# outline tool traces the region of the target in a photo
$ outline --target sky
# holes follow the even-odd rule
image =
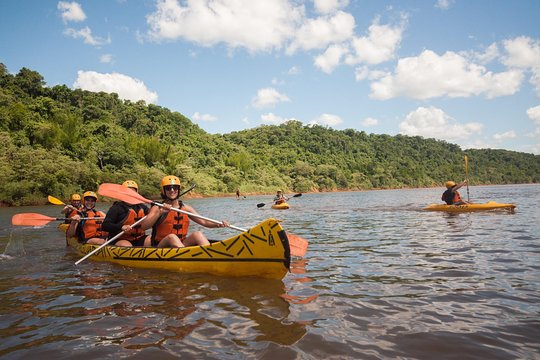
[[[155,104],[183,114],[211,134],[223,134],[264,125],[279,124],[294,118],[305,124],[318,124],[338,130],[351,129],[378,134],[421,136],[443,140],[468,148],[493,148],[540,154],[540,1],[534,0],[312,0],[101,0],[75,1],[20,0],[0,2],[0,60],[13,75],[24,67],[40,72],[48,86],[64,84],[71,88],[118,93],[120,98]]]

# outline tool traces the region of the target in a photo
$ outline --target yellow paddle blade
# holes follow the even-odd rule
[[[58,199],[54,197],[49,195],[48,197],[48,201],[53,204],[58,205],[66,205],[65,203]]]

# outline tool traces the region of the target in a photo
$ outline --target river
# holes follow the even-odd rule
[[[427,359],[539,359],[540,348],[540,185],[514,185],[510,186],[472,186],[469,197],[476,202],[494,201],[517,204],[516,212],[500,211],[454,214],[421,211],[424,206],[439,201],[443,188],[307,194],[290,200],[291,209],[279,211],[266,206],[258,209],[256,204],[270,201],[271,197],[191,199],[187,201],[202,215],[247,228],[268,217],[279,218],[285,230],[310,240],[307,256],[292,261],[291,272],[280,281],[255,278],[233,278],[130,268],[89,260],[73,265],[81,257],[65,246],[65,240],[54,222],[42,228],[12,227],[9,221],[14,213],[33,212],[60,217],[59,206],[0,208],[0,357],[6,359],[61,358],[93,359],[142,358],[163,359],[381,359],[392,358]],[[204,229],[209,238],[220,239],[236,233],[229,229]],[[461,188],[462,197],[467,198],[466,188]],[[97,203],[105,211],[109,204]]]

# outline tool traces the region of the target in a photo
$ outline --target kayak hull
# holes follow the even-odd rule
[[[453,205],[441,204],[432,204],[423,209],[425,210],[434,211],[459,212],[468,212],[481,211],[502,209],[505,210],[513,210],[516,208],[516,204],[504,204],[491,201],[486,203],[472,204]]]
[[[289,209],[289,204],[285,202],[284,202],[280,204],[276,204],[272,205],[272,209],[276,209],[280,210]]]
[[[65,233],[65,231],[66,233],[69,227],[69,224],[61,223],[63,224],[59,224],[57,228],[61,231]]]
[[[215,242],[209,245],[177,248],[129,247],[105,246],[90,257],[92,260],[107,261],[130,267],[158,269],[191,273],[199,272],[225,276],[254,276],[267,278],[282,279],[289,270],[290,262],[290,249],[287,235],[276,219],[268,219],[248,230],[223,241]],[[85,255],[99,246],[79,243],[76,238],[67,238],[68,245],[74,248],[80,255]]]

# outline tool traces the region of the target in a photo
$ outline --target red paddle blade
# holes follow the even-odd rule
[[[56,218],[51,217],[43,215],[36,213],[20,213],[22,214],[17,214],[12,217],[12,225],[21,226],[42,226],[47,224],[52,221],[56,220]]]
[[[292,256],[301,257],[305,256],[306,252],[307,252],[308,242],[307,240],[299,236],[289,233],[287,233],[287,237],[289,241],[290,251],[290,252]]]
[[[119,184],[105,183],[101,184],[98,190],[98,193],[103,196],[113,198],[133,205],[143,203],[152,203],[152,201],[143,197],[135,191]]]

